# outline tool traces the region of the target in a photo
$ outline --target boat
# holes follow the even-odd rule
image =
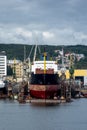
[[[87,87],[83,87],[81,90],[81,95],[85,98],[87,98]]]
[[[57,62],[52,60],[50,60],[47,58],[47,54],[45,52],[42,57],[42,60],[38,60],[33,62],[31,69],[31,74],[29,86],[30,91],[30,95],[32,98],[45,99],[58,99],[56,98],[54,97],[58,97],[58,91],[60,90],[59,83],[59,77],[58,73]]]
[[[5,97],[6,94],[7,96],[7,92],[6,81],[5,82],[1,76],[0,79],[0,98]]]

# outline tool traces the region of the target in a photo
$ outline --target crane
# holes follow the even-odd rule
[[[73,79],[74,77],[74,59],[75,59],[74,55],[70,54],[70,66],[69,67],[70,79]]]

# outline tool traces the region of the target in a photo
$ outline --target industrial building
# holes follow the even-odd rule
[[[8,60],[8,66],[10,66],[13,72],[13,75],[12,76],[8,76],[8,79],[12,80],[12,79],[16,78],[14,79],[18,79],[17,80],[21,78],[22,81],[23,73],[23,63],[19,60],[13,59],[15,60]],[[16,77],[14,77],[14,76],[15,76]]]
[[[87,70],[85,69],[78,69],[74,70],[74,79],[76,80],[80,80],[83,84],[83,85],[87,86]],[[70,77],[69,70],[66,70],[65,75],[66,75],[66,79],[69,79]]]
[[[1,51],[3,52],[0,52],[0,77],[7,76],[7,57],[5,51]]]

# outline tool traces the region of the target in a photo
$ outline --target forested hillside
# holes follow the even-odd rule
[[[80,61],[75,63],[75,68],[86,68],[87,70],[87,46],[81,45],[71,46],[58,46],[44,45],[40,45],[39,47],[42,53],[44,52],[44,50],[49,53],[50,56],[54,57],[58,55],[59,54],[55,53],[55,50],[62,50],[62,47],[64,48],[64,53],[68,53],[70,52],[72,53],[83,54],[85,55],[85,59],[80,60]],[[24,57],[24,45],[26,49],[26,59],[29,55],[32,47],[32,45],[26,45],[20,44],[22,45],[18,44],[0,44],[0,51],[5,51],[7,55],[8,60],[9,59],[13,59],[15,58],[23,61]],[[32,58],[34,53],[34,49],[33,49],[31,54],[31,58]],[[37,57],[39,54],[40,53],[37,53]]]

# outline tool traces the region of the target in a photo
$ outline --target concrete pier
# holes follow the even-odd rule
[[[26,100],[26,103],[30,102],[28,103],[39,104],[60,104],[61,102],[61,100],[48,99],[29,99],[31,100]]]

